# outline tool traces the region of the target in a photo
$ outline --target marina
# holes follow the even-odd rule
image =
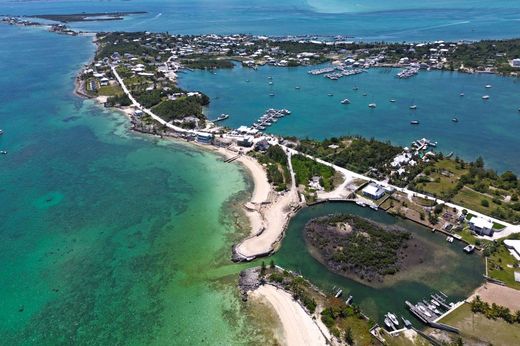
[[[251,127],[252,129],[256,129],[262,131],[266,130],[270,126],[277,122],[281,118],[285,117],[287,115],[291,114],[291,111],[284,109],[276,109],[270,108],[263,113]]]
[[[417,67],[407,67],[407,68],[401,71],[396,74],[396,77],[400,79],[407,79],[414,76],[418,74],[419,70],[419,68]]]
[[[520,125],[517,96],[519,80],[486,74],[469,74],[434,71],[425,71],[406,81],[395,77],[399,70],[394,68],[371,68],[364,73],[336,81],[317,77],[306,72],[322,67],[276,68],[268,65],[254,70],[236,66],[233,70],[221,70],[216,76],[204,71],[194,71],[182,74],[179,79],[181,87],[192,90],[203,90],[212,100],[207,112],[210,119],[226,112],[233,116],[226,120],[226,125],[233,127],[255,122],[258,114],[269,108],[289,108],[299,116],[270,127],[268,132],[285,136],[293,135],[319,139],[350,134],[390,141],[395,144],[407,145],[414,139],[422,137],[435,138],[441,143],[437,149],[446,153],[452,152],[463,159],[473,160],[481,155],[488,166],[500,171],[507,170],[520,171],[520,163],[514,159],[514,148],[520,146],[520,138],[511,133],[512,126]],[[474,135],[475,131],[484,131],[496,145],[484,147]],[[377,112],[368,110],[368,103],[377,103]],[[485,103],[481,99],[484,89],[490,97]],[[266,82],[271,75],[276,83],[270,87]],[[408,109],[412,103],[418,107],[415,111]],[[341,104],[343,99],[348,99],[350,104]],[[487,84],[493,85],[491,89],[483,88]],[[268,97],[268,93],[275,93],[276,97]],[[362,98],[364,93],[368,94],[368,100]],[[409,124],[414,119],[419,124]],[[371,116],[361,116],[370,112]],[[465,97],[459,96],[462,91]]]

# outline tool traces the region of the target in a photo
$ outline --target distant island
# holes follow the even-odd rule
[[[43,19],[65,23],[72,22],[100,21],[122,20],[125,16],[137,14],[143,14],[148,13],[143,11],[136,11],[132,12],[110,12],[94,13],[90,13],[82,12],[84,13],[66,14],[43,14],[31,15],[27,17]]]
[[[399,271],[422,262],[420,254],[423,250],[423,245],[408,232],[396,227],[390,227],[382,225],[361,217],[349,214],[338,214],[313,219],[307,223],[304,229],[305,240],[310,249],[311,254],[331,270],[339,274],[363,283],[378,282],[383,282],[385,276],[395,274]]]

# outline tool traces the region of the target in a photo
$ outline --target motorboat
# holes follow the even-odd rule
[[[367,106],[370,108],[376,108],[376,104],[375,103],[371,103]]]
[[[399,322],[396,316],[392,313],[388,312],[387,315],[387,316],[394,325],[398,326],[399,324]]]
[[[467,245],[463,250],[467,253],[469,254],[471,253],[475,250],[475,246],[470,244],[471,245]]]
[[[350,104],[351,103],[349,99],[345,98],[347,99],[342,100],[341,103],[342,104]]]
[[[413,120],[409,122],[411,123],[409,124],[414,125],[418,125],[421,123],[417,120]]]

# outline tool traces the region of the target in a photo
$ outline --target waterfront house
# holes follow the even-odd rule
[[[520,240],[517,240],[507,239],[503,241],[504,245],[508,248],[512,256],[516,258],[519,262],[520,260]]]
[[[203,132],[197,132],[196,135],[196,141],[200,143],[204,143],[207,144],[211,143],[213,136],[212,134]]]
[[[479,217],[475,216],[469,220],[469,226],[472,231],[479,235],[493,236],[493,224],[490,220],[483,217]]]
[[[362,191],[363,195],[375,200],[379,199],[384,195],[385,191],[383,187],[373,182],[372,182],[365,186]]]
[[[520,58],[515,58],[517,59],[513,59],[511,65],[514,67],[520,67]]]

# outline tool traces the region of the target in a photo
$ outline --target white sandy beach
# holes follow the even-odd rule
[[[258,161],[251,157],[242,154],[235,162],[242,164],[249,172],[253,180],[254,187],[251,200],[244,205],[244,211],[250,222],[251,230],[251,236],[241,242],[235,249],[238,254],[245,258],[249,258],[270,252],[276,243],[280,238],[290,217],[293,206],[298,203],[298,197],[296,188],[294,187],[289,191],[279,194],[272,190],[267,178],[267,174],[264,168]],[[219,148],[217,151],[229,158],[236,156],[237,153],[228,149]]]
[[[271,285],[263,285],[251,293],[252,297],[266,300],[274,309],[281,321],[284,330],[285,344],[289,346],[299,346],[310,345],[308,346],[326,345],[326,340],[315,322],[297,302],[293,300],[292,296],[288,293]]]

